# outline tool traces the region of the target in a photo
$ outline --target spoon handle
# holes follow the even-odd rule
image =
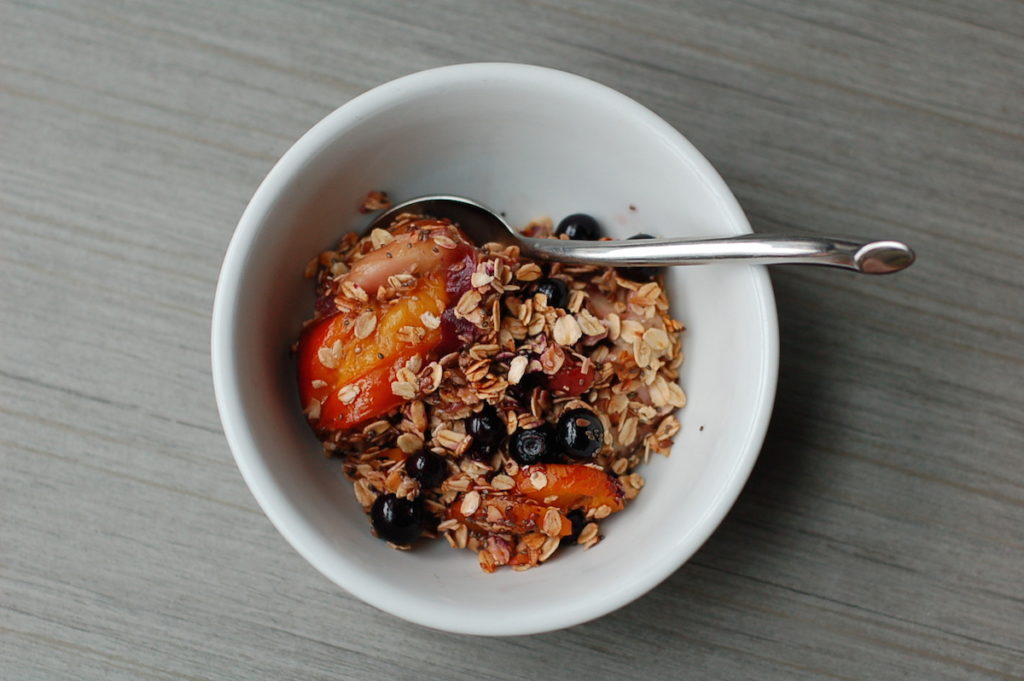
[[[527,238],[521,239],[526,254],[536,258],[573,263],[623,267],[741,263],[762,265],[779,264],[809,264],[839,267],[869,274],[885,274],[904,269],[914,262],[915,254],[905,243],[890,240],[868,241],[837,238],[752,234],[741,236],[711,239],[687,239],[683,238],[618,241],[581,241]]]

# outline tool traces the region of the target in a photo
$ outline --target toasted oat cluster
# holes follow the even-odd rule
[[[669,315],[669,303],[655,273],[537,262],[522,258],[516,247],[471,244],[450,221],[401,214],[387,230],[377,229],[365,237],[347,234],[336,248],[311,260],[305,274],[316,281],[317,305],[297,344],[299,390],[307,416],[329,456],[339,458],[376,535],[402,550],[425,538],[443,537],[452,547],[473,550],[485,572],[505,565],[520,570],[539,565],[569,543],[591,547],[601,540],[600,522],[636,498],[645,481],[635,470],[654,453],[667,455],[680,424],[673,413],[687,402],[677,376],[683,357],[679,335],[684,327]],[[522,231],[529,236],[561,238],[547,219],[533,222]]]

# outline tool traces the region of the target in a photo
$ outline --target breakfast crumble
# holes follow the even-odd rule
[[[592,547],[602,539],[601,523],[638,495],[645,480],[636,470],[654,454],[667,455],[680,424],[674,413],[687,402],[679,381],[682,324],[671,317],[658,269],[621,269],[536,261],[523,257],[516,246],[473,245],[451,221],[402,213],[385,229],[375,228],[368,235],[346,234],[336,248],[311,259],[304,274],[315,281],[317,304],[296,345],[299,389],[306,416],[329,456],[338,458],[376,535],[402,550],[425,538],[443,537],[452,547],[474,551],[482,569],[490,573],[502,565],[521,571],[538,565],[569,544]],[[600,229],[592,217],[578,213],[561,221],[557,230],[550,219],[535,220],[521,231],[531,237],[598,239]],[[363,205],[374,211],[391,205],[386,194],[376,192]]]

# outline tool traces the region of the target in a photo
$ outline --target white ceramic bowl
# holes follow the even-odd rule
[[[465,64],[421,72],[384,84],[346,103],[310,130],[282,157],[257,190],[235,230],[220,273],[212,323],[212,366],[217,401],[225,433],[245,481],[270,520],[302,556],[339,586],[376,607],[413,622],[448,631],[488,635],[527,634],[573,625],[608,613],[645,593],[682,565],[710,535],[736,499],[758,455],[772,407],[777,373],[777,324],[771,285],[764,269],[745,265],[677,268],[666,278],[675,314],[687,325],[682,383],[689,396],[673,452],[641,469],[648,482],[637,501],[602,525],[607,537],[592,550],[569,549],[536,570],[484,574],[470,552],[452,550],[442,539],[398,553],[373,536],[337,461],[326,461],[301,412],[288,349],[313,306],[311,286],[301,275],[306,261],[348,230],[361,230],[369,219],[355,211],[368,189],[385,189],[397,200],[435,192],[466,195],[504,212],[515,225],[544,214],[556,219],[573,212],[593,213],[614,237],[643,231],[659,235],[725,236],[750,232],[749,224],[723,180],[692,145],[658,116],[620,93],[580,77],[544,68],[511,64]]]

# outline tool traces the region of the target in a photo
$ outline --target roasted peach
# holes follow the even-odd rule
[[[445,300],[443,276],[435,275],[426,279],[417,290],[383,309],[369,306],[361,314],[375,314],[375,330],[365,338],[358,338],[355,331],[360,318],[347,314],[339,314],[322,320],[308,327],[300,338],[298,352],[298,374],[300,394],[304,406],[308,408],[315,399],[319,404],[319,417],[316,424],[319,428],[346,428],[383,414],[403,403],[405,398],[391,392],[397,371],[415,354],[424,357],[441,342],[442,335],[439,328],[427,329],[421,320],[423,315],[430,314],[439,320]],[[417,342],[409,343],[398,331],[406,326],[422,329],[423,334]]]
[[[589,511],[605,506],[612,512],[622,510],[624,506],[624,495],[618,481],[600,469],[581,464],[538,464],[524,467],[514,476],[517,493],[541,503],[553,505],[565,511],[579,508]]]
[[[475,262],[474,250],[454,227],[428,233],[421,231],[406,232],[359,259],[340,283],[343,291],[347,284],[365,292],[365,301],[354,310],[341,312],[321,319],[304,329],[298,344],[298,376],[301,401],[315,427],[322,430],[349,428],[385,414],[403,403],[408,397],[395,394],[392,389],[397,373],[416,355],[425,363],[452,334],[442,322],[447,309],[456,304]],[[378,300],[377,291],[396,275],[406,275],[407,288],[400,297],[385,301]]]
[[[519,496],[498,496],[490,498],[483,498],[478,507],[468,517],[462,513],[462,496],[449,507],[449,517],[460,520],[474,531],[507,533],[517,535],[548,530],[547,535],[560,537],[572,534],[572,524],[558,508],[537,503],[531,499]],[[554,527],[545,528],[545,522],[550,511],[555,513],[551,517],[557,519],[557,532],[552,532]]]

